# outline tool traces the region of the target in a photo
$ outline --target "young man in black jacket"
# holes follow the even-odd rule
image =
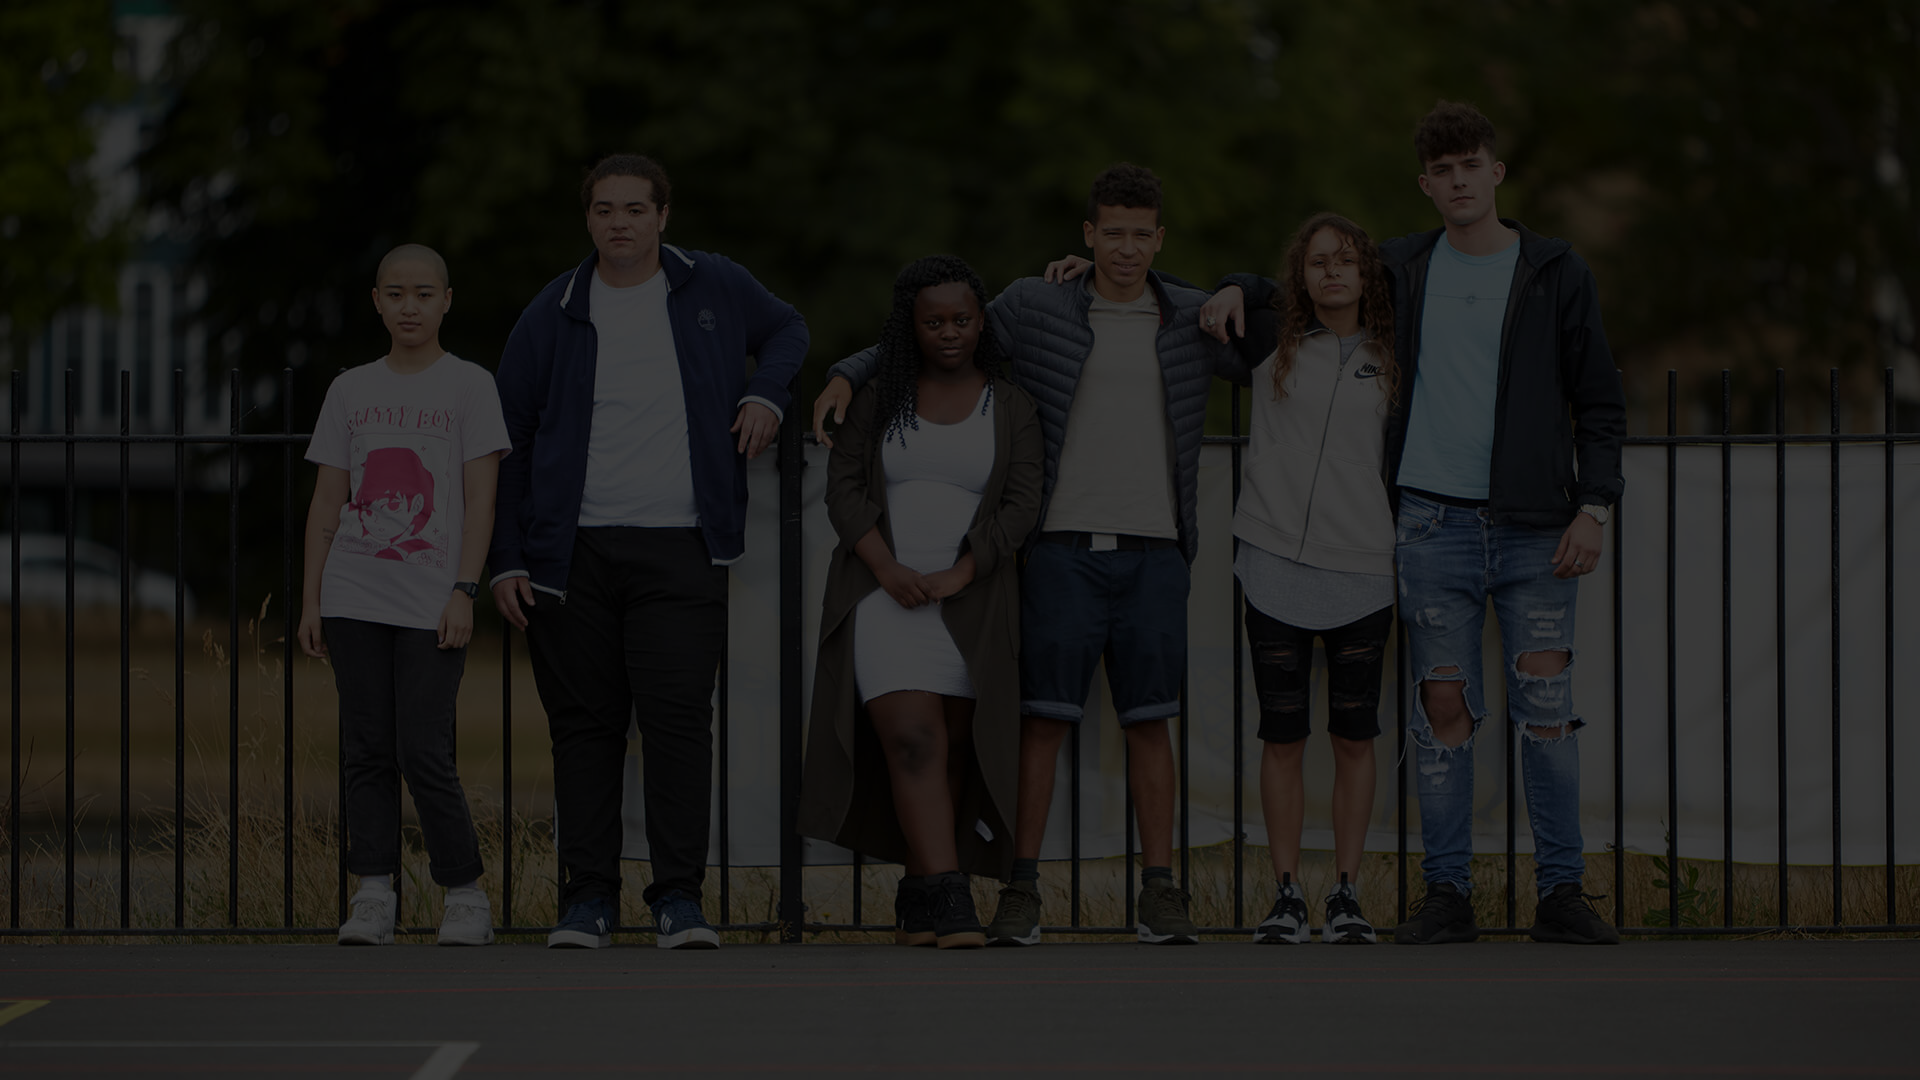
[[[1419,691],[1410,725],[1416,751],[1427,894],[1393,936],[1401,944],[1464,942],[1478,937],[1471,904],[1473,737],[1484,715],[1481,644],[1486,603],[1492,599],[1500,625],[1508,710],[1519,733],[1540,900],[1530,935],[1541,941],[1612,945],[1620,939],[1584,895],[1576,713],[1570,695],[1578,579],[1598,566],[1605,524],[1622,490],[1623,391],[1601,325],[1594,276],[1566,241],[1541,237],[1496,213],[1495,192],[1505,174],[1492,124],[1472,106],[1442,101],[1418,124],[1419,186],[1439,211],[1444,227],[1387,242],[1381,250],[1394,280],[1398,355],[1408,365],[1388,438],[1387,461],[1397,496],[1396,563],[1400,605]],[[1245,333],[1244,308],[1271,303],[1272,282],[1235,274],[1201,313],[1202,324],[1224,338],[1230,324]],[[1242,350],[1271,349],[1270,320],[1257,320]]]

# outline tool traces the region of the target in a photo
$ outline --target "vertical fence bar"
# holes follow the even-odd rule
[[[1624,540],[1623,503],[1622,499],[1614,507],[1610,523],[1613,535],[1612,552],[1612,576],[1613,728],[1612,737],[1613,759],[1613,882],[1612,893],[1615,927],[1624,925],[1624,734],[1624,621],[1623,552]]]
[[[1784,928],[1790,924],[1788,866],[1788,819],[1787,815],[1788,749],[1786,704],[1787,623],[1786,578],[1786,393],[1784,369],[1776,369],[1775,433],[1776,495],[1775,547],[1776,633],[1776,699],[1777,878],[1779,925]]]
[[[1179,774],[1180,828],[1179,833],[1180,855],[1180,880],[1182,890],[1190,890],[1189,875],[1190,819],[1189,755],[1190,709],[1187,678],[1183,675],[1180,688],[1179,705],[1181,712],[1179,746]]]
[[[781,754],[780,819],[781,871],[779,920],[781,942],[798,944],[802,939],[804,915],[802,868],[803,851],[797,825],[802,763],[802,534],[801,480],[805,463],[802,455],[800,409],[790,407],[782,421],[777,462],[780,474],[780,596]],[[788,389],[797,390],[797,379]]]
[[[1721,541],[1721,592],[1722,608],[1721,633],[1723,792],[1723,926],[1731,927],[1733,923],[1733,772],[1732,637],[1732,598],[1731,564],[1732,546],[1731,511],[1731,373],[1723,368],[1721,384],[1722,404],[1720,453],[1722,518]]]
[[[1504,710],[1504,761],[1503,784],[1505,808],[1505,902],[1506,926],[1510,928],[1517,923],[1517,875],[1516,832],[1517,816],[1515,775],[1518,737],[1511,716],[1510,703]]]
[[[502,645],[501,737],[502,741],[501,874],[502,909],[498,920],[502,926],[518,926],[513,911],[513,796],[512,789],[513,767],[512,728],[512,637],[514,626],[503,617],[501,621]]]
[[[1839,374],[1837,368],[1830,368],[1829,383],[1830,442],[1830,640],[1832,856],[1832,922],[1837,928],[1843,921],[1841,766],[1841,659],[1840,460]]]
[[[1666,604],[1667,790],[1668,801],[1667,836],[1668,928],[1678,927],[1678,884],[1680,869],[1678,861],[1677,721],[1676,499],[1677,483],[1677,445],[1670,440],[1666,445],[1666,553],[1665,600]],[[1667,435],[1671,438],[1677,435],[1677,372],[1669,369],[1667,383]]]
[[[184,827],[185,811],[184,782],[184,762],[186,750],[185,719],[185,567],[185,492],[187,483],[185,427],[184,370],[177,368],[172,373],[171,401],[173,406],[174,452],[174,579],[175,583],[174,626],[174,798],[173,831],[175,928],[186,926],[184,893],[185,855]]]
[[[857,929],[862,923],[862,914],[864,857],[860,851],[853,851],[851,860],[852,894],[851,923]]]
[[[22,725],[23,721],[21,680],[23,671],[21,644],[21,534],[20,513],[21,467],[20,462],[21,402],[25,387],[24,373],[17,369],[10,373],[10,432],[15,438],[9,445],[10,477],[9,491],[10,563],[10,601],[9,605],[11,682],[10,687],[10,780],[8,810],[9,863],[9,926],[17,929],[20,924],[21,839],[20,824]]]
[[[64,370],[64,431],[68,438],[64,443],[65,623],[65,759],[64,764],[65,822],[64,845],[65,876],[64,889],[64,927],[75,927],[76,788],[74,775],[76,760],[76,651],[75,618],[76,614],[75,535],[77,504],[75,474],[76,445],[74,440],[76,413],[76,374],[71,367]]]
[[[1081,908],[1080,887],[1082,823],[1081,747],[1080,724],[1074,724],[1070,730],[1069,743],[1070,760],[1069,767],[1071,828],[1070,883],[1071,926],[1077,928],[1081,923]]]
[[[731,923],[730,906],[730,761],[729,754],[730,738],[729,715],[730,643],[731,637],[729,632],[720,654],[717,682],[717,727],[719,794],[718,804],[719,882],[720,920],[723,925]],[[729,610],[731,577],[728,572]]]
[[[293,572],[295,541],[294,517],[293,424],[293,370],[283,367],[280,395],[283,415],[283,434],[289,437],[282,445],[283,516],[282,525],[282,678],[283,732],[283,921],[286,927],[294,926],[294,758],[293,653],[296,628],[294,619]]]
[[[1123,925],[1129,927],[1135,926],[1134,894],[1133,890],[1135,857],[1134,836],[1134,821],[1135,807],[1131,789],[1131,758],[1130,745],[1125,742],[1123,733],[1123,825],[1124,847],[1124,876],[1122,886],[1124,909]]]
[[[1232,681],[1233,827],[1232,851],[1233,877],[1232,925],[1237,929],[1244,928],[1244,861],[1245,833],[1243,804],[1244,788],[1244,678],[1242,648],[1244,594],[1236,574],[1233,580],[1231,609]],[[1241,397],[1238,385],[1229,384],[1231,422],[1230,431],[1234,439],[1230,451],[1232,505],[1236,510],[1241,491]]]
[[[240,446],[237,440],[229,445],[228,532],[228,588],[229,592],[228,677],[229,708],[228,749],[229,811],[228,832],[228,916],[230,925],[238,926],[239,848],[239,572],[239,473]],[[236,368],[230,371],[230,434],[237,436],[241,433],[241,372]],[[396,889],[402,875],[395,874]]]
[[[1883,392],[1885,413],[1883,430],[1887,433],[1884,449],[1883,483],[1884,487],[1883,547],[1884,551],[1884,715],[1885,862],[1886,924],[1897,925],[1895,886],[1895,725],[1894,721],[1895,621],[1895,503],[1894,490],[1896,403],[1893,368],[1889,367],[1884,370]]]
[[[1397,806],[1397,886],[1398,896],[1397,923],[1407,922],[1408,898],[1408,819],[1407,766],[1410,695],[1408,686],[1412,671],[1407,652],[1407,636],[1405,623],[1396,611],[1395,624],[1398,679],[1397,704],[1400,720],[1397,736],[1396,790]]]
[[[131,750],[131,595],[132,567],[130,555],[130,410],[129,406],[130,372],[119,371],[120,435],[119,450],[120,588],[120,785],[119,789],[120,859],[120,927],[129,929],[131,922],[131,850],[132,838],[130,794]]]

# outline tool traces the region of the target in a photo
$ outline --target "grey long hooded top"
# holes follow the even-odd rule
[[[1391,575],[1396,531],[1384,475],[1386,431],[1391,405],[1381,387],[1383,353],[1373,341],[1362,342],[1347,361],[1340,360],[1338,338],[1316,321],[1299,342],[1287,381],[1288,396],[1275,400],[1272,377],[1277,354],[1270,354],[1250,371],[1232,371],[1232,380],[1253,389],[1251,440],[1242,470],[1242,492],[1234,514],[1233,535],[1264,550],[1304,564],[1336,571]]]

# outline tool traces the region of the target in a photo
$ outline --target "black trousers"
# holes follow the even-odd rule
[[[480,877],[483,868],[467,799],[458,776],[455,758],[456,698],[467,650],[441,650],[436,632],[344,618],[321,620],[339,695],[348,841],[347,870],[358,875],[390,874],[399,871],[400,784],[403,776],[412,795],[429,858],[430,877],[441,886],[461,886]]]
[[[727,570],[713,565],[699,529],[594,527],[578,529],[565,599],[540,592],[528,614],[528,640],[537,689],[548,716],[552,743],[562,906],[593,898],[619,898],[622,791],[628,720],[635,718],[641,735],[646,828],[654,875],[644,899],[650,904],[673,890],[700,897],[708,852],[713,759],[712,694],[727,633]]]

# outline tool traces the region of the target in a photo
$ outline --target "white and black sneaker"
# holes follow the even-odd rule
[[[1338,884],[1325,900],[1326,919],[1322,929],[1322,942],[1333,944],[1376,944],[1377,937],[1373,927],[1363,915],[1359,906],[1356,892],[1347,875],[1342,873]]]
[[[1292,882],[1290,874],[1283,874],[1277,896],[1271,911],[1255,930],[1254,939],[1255,944],[1295,944],[1309,942],[1311,934],[1307,907],[1297,885]]]

